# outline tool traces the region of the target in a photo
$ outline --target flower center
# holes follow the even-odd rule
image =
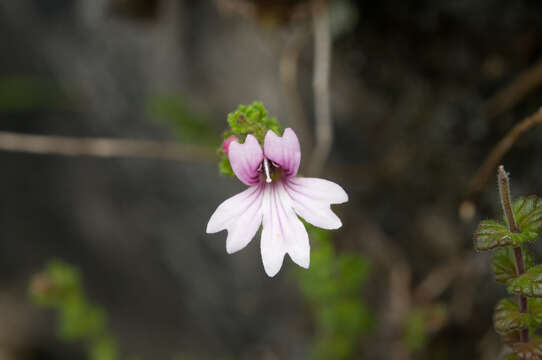
[[[262,175],[265,175],[265,179],[266,183],[270,183],[274,180],[275,180],[281,176],[282,172],[279,165],[271,161],[266,158],[264,158],[258,169],[258,173],[259,171]]]
[[[267,183],[271,183],[272,181],[270,174],[270,166],[269,162],[267,158],[264,158],[263,163],[263,165],[266,177],[266,181]]]

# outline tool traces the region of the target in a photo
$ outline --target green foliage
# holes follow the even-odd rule
[[[150,115],[169,126],[175,133],[181,142],[194,143],[201,145],[206,145],[210,147],[214,147],[218,146],[218,141],[216,137],[217,130],[211,124],[209,118],[194,111],[192,109],[181,96],[163,95],[158,95],[150,98],[148,105],[148,111]]]
[[[536,240],[531,237],[530,232],[526,232],[514,233],[510,232],[506,226],[493,220],[487,220],[481,222],[475,234],[475,248],[479,251],[484,251],[493,249],[498,247],[509,246],[518,246],[524,242]]]
[[[533,267],[528,270],[522,275],[514,279],[510,280],[508,287],[508,291],[513,294],[524,295],[530,297],[542,297],[542,265],[538,265]]]
[[[496,249],[493,254],[491,262],[496,281],[507,284],[509,280],[516,278],[518,275],[515,259],[514,251],[512,247],[503,247]],[[534,259],[532,253],[525,248],[522,250],[525,268],[527,270],[531,268],[534,264]]]
[[[524,360],[538,360],[542,359],[542,337],[534,336],[529,342],[525,343],[518,342],[512,345],[513,350],[519,359]]]
[[[516,330],[520,330],[524,328],[529,326],[529,314],[524,313],[520,313],[519,306],[513,301],[509,299],[502,299],[498,304],[495,309],[493,320],[494,320],[494,326],[496,330],[499,334],[504,334]]]
[[[532,196],[520,198],[511,204],[509,197],[509,183],[508,174],[500,166],[498,177],[501,202],[506,214],[504,224],[491,220],[482,221],[474,235],[476,250],[488,250],[497,248],[492,257],[492,267],[496,280],[507,285],[508,293],[520,295],[520,305],[511,299],[504,299],[499,302],[495,309],[493,320],[495,329],[501,336],[504,342],[510,346],[515,353],[506,359],[516,359],[542,360],[542,338],[535,336],[528,341],[528,334],[533,335],[542,324],[542,265],[535,266],[533,256],[525,247],[523,243],[535,241],[542,231],[542,199]],[[518,224],[516,228],[509,225],[507,215]],[[524,264],[522,268],[518,262]]]
[[[408,348],[412,351],[417,351],[423,348],[427,344],[429,330],[431,329],[432,325],[439,324],[438,328],[445,322],[448,316],[446,308],[440,304],[435,304],[423,307],[416,307],[409,311],[406,317],[403,330],[404,333],[403,340]]]
[[[42,79],[28,76],[12,76],[8,77],[0,77],[0,112],[18,112],[42,109],[59,108],[67,108],[68,102],[61,93],[60,89],[54,86],[53,84]]]
[[[44,271],[34,277],[30,287],[30,293],[35,304],[42,307],[55,309],[59,314],[58,332],[61,339],[68,341],[84,341],[87,347],[89,360],[117,360],[117,342],[107,328],[107,316],[102,308],[91,303],[88,299],[83,289],[80,273],[75,267],[58,260],[54,260],[47,265]]]
[[[528,301],[528,308],[530,316],[531,323],[530,326],[533,327],[538,327],[542,326],[542,299],[540,298],[529,298]]]
[[[311,271],[298,270],[297,275],[298,282],[301,292],[310,304],[315,318],[315,324],[317,333],[312,351],[314,359],[352,359],[359,345],[361,336],[371,328],[372,317],[361,298],[362,290],[369,271],[368,261],[362,256],[355,254],[336,254],[332,245],[329,231],[318,229],[307,224],[313,246],[311,252]]]
[[[232,136],[238,137],[240,143],[244,142],[247,135],[252,134],[259,142],[263,146],[265,135],[268,130],[272,130],[278,135],[282,135],[283,130],[274,117],[269,117],[267,111],[261,102],[255,101],[250,105],[240,105],[235,112],[228,114],[227,120],[231,129],[223,133],[223,141]],[[217,152],[221,158],[219,166],[220,172],[225,175],[234,176],[228,157],[220,147]]]
[[[542,199],[535,196],[530,196],[526,198],[520,198],[514,202],[512,206],[516,221],[521,229],[521,233],[525,239],[524,241],[535,241],[542,230]]]
[[[493,220],[482,221],[474,235],[476,250],[481,251],[490,250],[497,247],[510,246],[516,247],[526,242],[535,241],[542,230],[542,200],[534,196],[524,198],[520,198],[513,203],[512,207],[516,221],[519,226],[521,231],[517,234],[510,231],[507,224],[502,224]]]

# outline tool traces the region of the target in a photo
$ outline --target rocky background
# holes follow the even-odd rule
[[[369,260],[372,272],[361,294],[374,318],[372,330],[360,336],[356,359],[495,359],[502,346],[492,327],[492,307],[505,294],[504,287],[493,281],[486,254],[474,254],[471,237],[479,219],[501,216],[493,177],[479,193],[469,195],[469,183],[493,146],[519,121],[542,106],[542,76],[532,72],[523,81],[527,90],[496,96],[524,72],[537,68],[542,46],[542,4],[538,1],[473,0],[361,1],[331,1],[330,6],[333,44],[330,93],[335,143],[321,176],[340,183],[350,195],[350,203],[335,207],[345,226],[332,236],[338,252],[357,252]],[[207,235],[204,230],[209,217],[221,201],[244,188],[240,182],[219,175],[214,161],[182,162],[149,159],[99,158],[0,152],[0,359],[85,359],[80,343],[67,344],[56,338],[54,313],[32,306],[27,290],[30,279],[49,259],[60,258],[80,268],[89,297],[104,306],[126,359],[308,359],[315,327],[306,303],[297,286],[294,265],[288,260],[277,277],[270,279],[263,273],[257,239],[233,257],[225,253],[225,234]],[[190,117],[218,139],[228,113],[240,105],[259,100],[286,126],[299,126],[299,106],[309,126],[304,144],[311,144],[314,121],[312,86],[314,55],[309,4],[303,1],[71,0],[0,0],[0,130],[35,134],[175,141],[202,146],[200,138],[161,120],[152,99],[179,98]],[[501,161],[512,174],[513,194],[542,194],[542,128],[535,127],[524,135]],[[447,316],[426,326],[427,336],[422,347],[405,351],[402,316],[408,308],[440,303]],[[293,100],[281,74],[281,61],[297,51],[297,97]],[[428,288],[417,288],[432,273],[436,279]],[[541,259],[541,247],[532,247]],[[312,147],[302,155],[308,160]]]

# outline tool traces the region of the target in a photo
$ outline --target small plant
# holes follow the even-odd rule
[[[89,360],[114,360],[118,359],[117,350],[117,341],[107,327],[107,315],[102,308],[91,303],[85,293],[79,271],[73,266],[58,260],[54,260],[49,263],[44,271],[34,276],[29,289],[33,300],[36,305],[57,310],[59,314],[58,332],[61,339],[70,342],[80,341],[85,343]]]
[[[481,222],[474,236],[474,245],[476,250],[481,251],[494,250],[491,262],[496,281],[506,284],[508,293],[518,296],[518,302],[511,299],[503,299],[496,306],[493,320],[496,332],[500,335],[505,343],[512,349],[513,353],[507,356],[507,360],[542,360],[542,337],[536,334],[536,329],[542,326],[542,265],[534,265],[533,256],[524,244],[536,241],[542,229],[542,199],[535,196],[523,197],[512,202],[510,194],[509,177],[501,165],[497,176],[500,199],[504,214],[503,222],[487,220]]]
[[[364,257],[355,253],[348,253],[336,254],[331,237],[331,232],[307,225],[308,232],[313,244],[311,271],[297,271],[298,284],[302,294],[310,306],[313,315],[316,335],[312,347],[312,359],[317,360],[334,359],[338,360],[354,358],[360,347],[362,338],[371,328],[373,320],[371,314],[362,298],[362,291],[369,273],[369,261]]]

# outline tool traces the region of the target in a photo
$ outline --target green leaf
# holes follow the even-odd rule
[[[510,247],[503,247],[497,249],[493,254],[491,263],[495,278],[496,281],[506,284],[509,280],[516,278],[518,275],[515,260],[514,248]],[[523,256],[525,269],[527,270],[534,265],[534,259],[532,253],[523,247]]]
[[[542,297],[542,265],[538,265],[533,267],[528,270],[522,275],[508,282],[508,291],[513,294],[524,295],[530,297]]]
[[[508,246],[508,245],[516,247],[525,242],[536,240],[536,236],[533,238],[533,232],[527,229],[518,233],[511,233],[506,226],[493,220],[486,220],[481,222],[477,230],[474,235],[475,244],[475,249],[479,251],[484,251],[493,249],[499,247]]]
[[[520,228],[521,234],[530,241],[535,241],[542,230],[542,199],[535,196],[531,196],[524,198],[520,198],[515,201],[512,206],[516,221]]]
[[[504,343],[510,346],[520,341],[520,331],[511,331],[511,332],[501,335],[501,338]]]
[[[494,323],[495,330],[500,334],[504,334],[513,331],[522,329],[528,327],[529,315],[524,313],[520,313],[519,307],[516,303],[509,299],[503,299],[496,306],[493,319]]]
[[[529,298],[528,301],[528,308],[531,320],[531,326],[535,327],[539,327],[542,326],[542,299],[538,298]]]
[[[512,244],[512,239],[511,234],[508,230],[505,225],[492,220],[486,220],[481,222],[479,226],[474,235],[474,241],[475,249],[479,251],[483,251],[490,250],[497,247],[507,246]]]
[[[525,343],[518,342],[512,345],[513,350],[519,359],[524,360],[542,360],[542,337],[536,337],[532,338],[529,342]]]

